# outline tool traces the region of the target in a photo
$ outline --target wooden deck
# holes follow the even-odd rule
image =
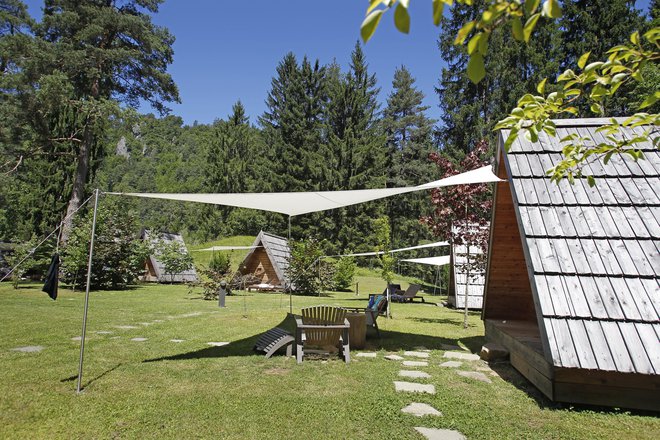
[[[511,365],[550,399],[554,401],[593,405],[612,406],[656,411],[660,411],[660,376],[634,373],[624,373],[613,371],[592,370],[581,368],[566,368],[556,367],[544,357],[538,326],[535,322],[486,319],[485,326],[487,339],[498,343],[509,349]]]

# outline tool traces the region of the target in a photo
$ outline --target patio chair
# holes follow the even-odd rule
[[[381,337],[377,323],[378,316],[386,313],[387,307],[387,298],[383,295],[373,295],[374,299],[372,304],[370,295],[370,301],[371,305],[365,308],[353,307],[347,307],[346,310],[353,313],[365,313],[366,317],[366,326],[374,328],[379,338]]]
[[[346,317],[347,309],[331,306],[315,306],[302,309],[302,316],[296,318],[296,338],[297,352],[296,350],[297,363],[302,363],[303,356],[307,353],[330,353],[334,347],[338,347],[341,355],[344,359],[346,363],[350,363],[349,331],[350,325]]]
[[[421,285],[417,284],[411,284],[405,291],[401,290],[397,291],[395,294],[391,295],[391,300],[395,302],[412,302],[416,299],[421,299],[422,302],[425,302],[424,298],[420,296],[417,296],[418,291],[421,289]]]

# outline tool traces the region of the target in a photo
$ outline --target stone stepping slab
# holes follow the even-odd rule
[[[414,378],[431,378],[431,375],[425,372],[413,370],[402,370],[400,371],[399,372],[399,376],[403,377]]]
[[[376,358],[377,357],[377,353],[373,352],[361,352],[356,354],[356,357],[372,358]]]
[[[431,415],[432,416],[442,416],[442,413],[433,407],[427,404],[423,403],[418,403],[414,402],[405,407],[401,409],[401,412],[408,413],[420,417]]]
[[[96,331],[97,334],[106,335],[114,333],[111,331]]]
[[[441,429],[421,427],[415,427],[414,429],[424,436],[428,440],[468,440],[463,434],[458,431],[445,429]]]
[[[26,353],[37,353],[42,351],[45,347],[41,346],[25,346],[21,347],[16,347],[9,350],[14,351]]]
[[[428,362],[426,361],[404,361],[401,363],[405,366],[414,367],[423,367],[428,366]]]
[[[122,329],[135,329],[139,328],[137,326],[129,325],[117,325],[119,326],[115,326],[115,328]]]
[[[473,361],[480,360],[480,359],[479,355],[469,353],[461,352],[445,352],[443,356],[444,358],[457,359],[468,361]]]
[[[170,342],[179,343],[183,342],[186,340],[180,339],[171,339]]]
[[[463,377],[465,377],[486,383],[492,383],[491,379],[487,377],[484,373],[480,372],[472,371],[456,371],[457,374]]]
[[[148,338],[140,337],[134,337],[136,338],[132,338],[131,341],[138,342],[143,342],[148,340]]]
[[[219,347],[224,346],[229,344],[231,342],[207,342],[207,346],[208,345],[216,347]]]
[[[432,384],[422,384],[410,382],[394,381],[395,389],[398,392],[415,392],[422,393],[435,394],[435,386]]]
[[[402,356],[394,354],[390,354],[392,355],[388,355],[384,356],[385,359],[390,360],[400,361],[405,359]]]
[[[452,368],[457,368],[461,366],[462,366],[463,363],[459,361],[447,361],[445,362],[440,364],[441,367]]]
[[[82,337],[80,336],[74,336],[76,337],[72,337],[71,340],[74,341],[81,341]]]
[[[430,354],[428,352],[412,351],[404,351],[404,355],[407,356],[421,358],[429,358]]]

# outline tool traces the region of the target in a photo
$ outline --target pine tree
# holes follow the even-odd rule
[[[553,77],[558,73],[561,47],[558,26],[552,21],[540,20],[529,45],[514,40],[509,26],[497,28],[490,37],[488,55],[486,59],[486,77],[478,84],[473,84],[465,74],[468,58],[465,47],[453,45],[457,32],[465,22],[475,19],[483,11],[484,1],[478,0],[472,6],[455,4],[451,18],[444,18],[439,43],[442,58],[448,65],[443,70],[439,85],[436,89],[440,102],[439,106],[443,114],[438,135],[440,145],[458,159],[473,148],[480,139],[493,138],[492,129],[497,121],[504,118],[515,105],[518,99],[526,93],[533,92],[538,82],[547,77]]]
[[[349,71],[343,75],[335,70],[330,85],[331,94],[328,112],[328,126],[329,140],[337,170],[334,175],[336,189],[360,189],[384,187],[386,182],[384,169],[386,152],[385,138],[378,123],[377,83],[375,75],[369,73],[368,67],[361,45],[357,43],[352,53]],[[381,204],[369,203],[333,211],[332,216],[334,224],[339,228],[332,237],[343,250],[350,245],[357,248],[368,246],[372,221],[384,212]]]
[[[590,61],[603,60],[607,58],[606,52],[613,47],[628,42],[631,34],[636,31],[644,31],[644,20],[641,11],[636,9],[633,1],[625,0],[568,0],[563,2],[563,15],[560,21],[560,25],[563,31],[562,36],[564,52],[561,61],[561,71],[568,69],[575,69],[579,58],[586,52],[590,52]],[[629,116],[634,113],[637,107],[629,98],[636,84],[629,84],[622,87],[617,95],[606,100],[604,104],[605,111],[607,116]],[[579,101],[576,104],[582,117],[594,117],[587,103]]]
[[[428,156],[435,151],[432,138],[433,120],[428,118],[424,113],[429,107],[422,104],[424,96],[414,85],[415,80],[403,65],[396,69],[392,85],[393,89],[388,98],[382,121],[383,130],[387,136],[388,154],[388,187],[397,187],[418,185],[433,180],[436,173],[435,168]],[[412,194],[387,200],[393,247],[413,245],[425,238],[431,238],[428,229],[419,224],[419,218],[429,213],[430,205],[426,194]]]

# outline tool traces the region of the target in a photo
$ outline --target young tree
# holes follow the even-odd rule
[[[303,295],[319,295],[321,286],[321,280],[324,276],[319,277],[320,271],[324,270],[325,266],[319,266],[319,259],[323,254],[318,240],[311,238],[311,239],[299,241],[290,241],[290,250],[289,265],[286,271],[292,287],[294,292]]]
[[[381,265],[381,276],[386,282],[386,287],[388,303],[387,312],[388,317],[391,317],[390,308],[390,285],[392,282],[394,275],[395,259],[390,252],[391,246],[391,239],[390,222],[388,216],[382,216],[374,221],[373,226],[375,235],[377,242],[376,251],[379,252],[379,258]]]
[[[485,227],[490,218],[490,212],[492,205],[491,187],[487,184],[458,185],[449,189],[439,188],[431,191],[431,201],[435,207],[433,215],[420,219],[430,227],[434,235],[443,239],[448,239],[452,246],[465,246],[467,251],[467,261],[465,267],[467,275],[465,295],[464,314],[464,328],[468,327],[468,291],[470,279],[470,272],[484,272],[486,262],[485,258],[488,241],[488,228]],[[488,150],[488,143],[482,140],[475,147],[461,162],[458,168],[449,158],[441,154],[433,154],[431,158],[436,164],[443,178],[478,168],[489,164],[484,158]],[[480,254],[471,257],[470,247],[478,247],[484,251]]]
[[[170,275],[170,282],[174,283],[174,278],[175,276],[193,268],[194,266],[194,262],[192,257],[187,251],[183,245],[177,241],[168,241],[160,239],[154,249],[155,252],[159,261],[163,264],[165,273]]]
[[[349,290],[352,285],[354,279],[356,268],[357,266],[353,257],[340,257],[335,266],[335,270],[333,280],[333,285],[336,290],[345,291]]]

